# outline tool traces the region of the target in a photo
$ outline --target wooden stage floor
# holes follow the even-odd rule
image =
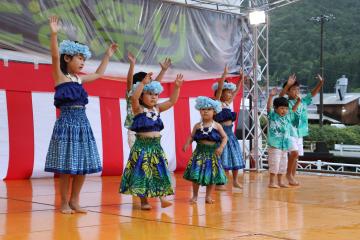
[[[267,189],[268,173],[245,173],[243,177],[244,181],[244,188],[242,192],[232,192],[231,188],[224,192],[216,192],[214,195],[216,202],[213,206],[204,203],[204,193],[202,189],[197,205],[190,205],[188,201],[191,195],[191,187],[190,183],[182,179],[181,174],[175,174],[173,178],[177,194],[169,199],[175,203],[169,208],[161,209],[158,200],[152,200],[153,209],[149,211],[139,211],[139,202],[130,196],[118,194],[120,177],[88,177],[81,194],[81,204],[89,210],[88,214],[63,215],[55,208],[59,202],[59,196],[55,191],[56,179],[43,179],[8,181],[0,181],[0,239],[14,239],[18,240],[27,239],[90,239],[134,239],[138,240],[147,239],[161,240],[166,239],[240,239],[275,239],[360,239],[360,179],[339,177],[308,175],[300,175],[301,187],[285,189]]]

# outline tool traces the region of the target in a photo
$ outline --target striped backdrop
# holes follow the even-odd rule
[[[10,62],[6,68],[0,60],[0,179],[20,179],[46,177],[53,176],[53,174],[44,172],[45,159],[52,131],[58,112],[53,105],[53,82],[51,78],[50,65],[40,65],[38,69],[34,69],[34,65],[29,63]],[[91,124],[96,140],[103,166],[103,172],[94,175],[121,175],[129,154],[129,148],[127,142],[127,130],[123,127],[126,114],[125,90],[126,86],[124,82],[102,79],[84,86],[89,94],[89,103],[86,108],[87,115]],[[185,153],[181,149],[191,131],[191,127],[200,120],[200,115],[194,107],[196,97],[200,95],[212,96],[211,86],[217,79],[186,81],[183,85],[178,103],[171,109],[161,114],[165,127],[162,133],[162,145],[166,153],[171,171],[180,171],[184,170],[191,154],[191,150]],[[169,83],[164,83],[164,91],[160,97],[159,102],[164,101],[168,98],[173,86]],[[237,96],[233,104],[234,109],[240,109],[240,96]]]

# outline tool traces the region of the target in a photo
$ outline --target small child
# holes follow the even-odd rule
[[[148,201],[148,197],[159,197],[161,202],[161,207],[165,208],[172,204],[163,197],[174,194],[171,184],[170,175],[168,168],[168,164],[165,153],[160,144],[161,137],[160,132],[164,127],[163,123],[160,117],[160,113],[165,111],[172,107],[177,101],[179,96],[180,88],[183,83],[183,76],[179,73],[175,81],[175,86],[169,100],[158,104],[159,95],[164,89],[158,81],[151,81],[151,77],[152,73],[148,73],[143,80],[135,85],[133,94],[131,98],[131,103],[134,116],[130,130],[136,132],[136,140],[130,152],[129,158],[121,180],[120,193],[129,194],[140,197],[141,203],[141,210],[150,210],[151,206]]]
[[[192,204],[197,202],[199,186],[206,186],[206,195],[205,202],[212,205],[214,202],[211,195],[215,185],[222,185],[226,183],[227,179],[219,158],[227,142],[227,137],[221,125],[213,120],[215,113],[219,113],[221,110],[221,104],[220,102],[207,97],[200,96],[196,100],[195,108],[200,111],[201,118],[201,122],[197,123],[194,127],[191,134],[186,143],[183,147],[183,151],[186,151],[192,141],[196,141],[197,145],[188,164],[183,176],[187,180],[193,182],[193,196],[190,201]]]
[[[290,116],[288,113],[289,104],[287,99],[283,97],[276,98],[273,102],[274,110],[272,108],[272,100],[278,91],[274,88],[270,91],[267,105],[268,119],[269,123],[268,136],[267,141],[269,146],[268,153],[268,160],[270,176],[269,187],[271,188],[288,187],[288,185],[284,183],[283,177],[287,170],[287,152],[291,146],[291,141],[290,137],[292,129],[292,126],[290,120]],[[300,103],[301,99],[297,97],[297,101],[292,110],[295,112]],[[276,176],[277,178],[277,184],[276,181]]]
[[[134,74],[134,70],[136,61],[136,59],[130,51],[128,54],[128,59],[130,63],[127,78],[126,102],[127,106],[127,113],[124,125],[128,130],[127,132],[128,138],[128,144],[131,150],[136,138],[136,133],[130,129],[134,115],[132,111],[131,99],[132,93],[132,89],[135,84],[142,81],[146,75],[148,73],[144,72],[138,72]],[[171,64],[171,60],[170,58],[166,58],[161,64],[160,62],[161,70],[158,76],[157,76],[155,80],[161,82],[164,75],[166,71],[167,71]]]
[[[289,149],[290,155],[288,165],[287,174],[287,178],[290,185],[294,186],[298,186],[299,182],[295,178],[297,166],[297,161],[299,156],[303,156],[304,152],[303,147],[303,137],[308,136],[308,115],[307,106],[312,103],[312,99],[320,90],[324,82],[322,77],[318,73],[317,78],[319,81],[315,88],[302,99],[300,104],[296,111],[290,112],[290,117],[292,126],[294,127],[294,131],[292,131],[291,140],[291,148]],[[279,95],[281,98],[286,94],[288,95],[289,103],[289,107],[292,108],[297,103],[297,98],[300,94],[300,84],[296,80],[295,74],[289,76],[288,81],[284,84],[283,89]]]

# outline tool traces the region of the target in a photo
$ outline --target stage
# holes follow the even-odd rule
[[[107,239],[158,239],[286,239],[360,239],[360,181],[355,178],[335,176],[300,175],[301,187],[285,189],[267,189],[268,173],[244,173],[244,188],[242,192],[233,192],[231,188],[224,192],[216,192],[214,196],[216,201],[214,205],[204,204],[205,189],[201,189],[197,205],[190,205],[188,201],[191,195],[191,184],[183,179],[180,173],[176,173],[173,177],[176,193],[175,197],[169,197],[173,202],[173,206],[162,210],[158,201],[152,200],[153,209],[149,211],[139,211],[139,203],[137,199],[133,201],[132,197],[118,194],[120,177],[88,177],[81,193],[81,205],[86,207],[88,214],[63,215],[54,207],[59,205],[59,195],[56,191],[57,179],[50,178],[44,179],[18,180],[0,181],[0,239],[37,239]]]

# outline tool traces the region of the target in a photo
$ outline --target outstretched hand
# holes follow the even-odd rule
[[[59,20],[57,16],[51,16],[49,19],[49,24],[51,32],[52,33],[57,33],[59,29],[58,20]]]
[[[181,87],[184,81],[183,79],[183,75],[181,74],[177,74],[177,76],[175,80],[175,84],[177,87]]]
[[[291,87],[296,81],[296,76],[297,75],[294,74],[290,75],[287,82],[287,86]]]
[[[320,80],[318,81],[322,83],[324,82],[324,80],[320,74],[317,74],[316,79]]]
[[[277,95],[278,91],[278,90],[275,86],[274,89],[273,87],[269,93],[269,95],[273,97],[273,96]]]
[[[111,43],[106,52],[106,55],[110,57],[114,56],[113,55],[116,51],[118,47],[119,46],[115,43]]]
[[[229,73],[229,69],[227,65],[225,65],[223,73],[223,75],[225,78],[228,74]]]
[[[135,65],[136,61],[136,59],[134,55],[130,52],[129,51],[127,55],[129,62],[134,65]]]
[[[167,71],[171,64],[171,59],[169,58],[165,58],[164,62],[160,63],[162,62],[159,63],[161,67],[161,68],[163,71]]]
[[[151,78],[153,74],[154,73],[150,72],[149,73],[148,72],[142,81],[143,85],[144,83],[145,85],[150,83],[151,82]]]

